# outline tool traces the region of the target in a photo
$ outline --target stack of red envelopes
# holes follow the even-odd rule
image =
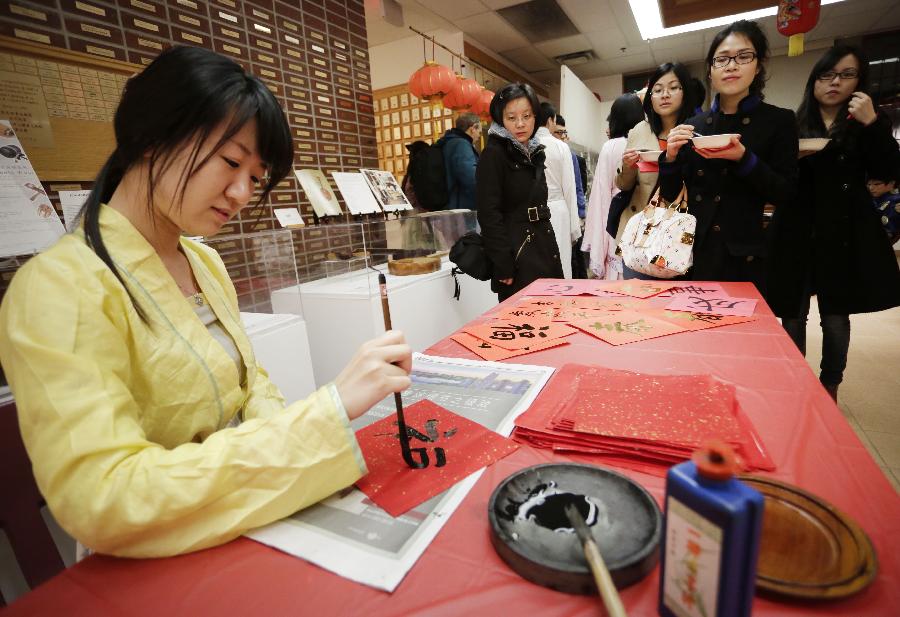
[[[558,370],[529,410],[517,418],[513,438],[524,443],[561,452],[591,455],[653,473],[689,458],[692,452],[710,439],[720,439],[734,446],[743,470],[773,470],[774,466],[753,427],[738,405],[734,388],[708,375],[649,375],[594,366],[567,364]]]

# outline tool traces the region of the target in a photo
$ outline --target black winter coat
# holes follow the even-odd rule
[[[778,264],[772,274],[770,303],[777,316],[798,318],[804,310],[810,293],[817,294],[820,313],[839,315],[883,310],[900,305],[900,272],[897,261],[866,187],[867,176],[879,178],[893,177],[900,166],[900,152],[887,124],[880,120],[867,127],[850,125],[844,137],[832,140],[823,150],[800,159],[800,188],[797,207],[781,220],[774,239],[773,252]]]
[[[661,157],[659,178],[662,195],[669,199],[675,199],[684,181],[688,191],[689,212],[698,218],[694,244],[694,264],[687,277],[695,280],[730,281],[752,281],[762,294],[766,294],[766,257],[768,252],[767,233],[763,215],[765,204],[773,204],[777,211],[793,208],[796,194],[798,141],[794,112],[761,102],[757,96],[751,95],[741,101],[736,114],[726,115],[719,110],[717,97],[710,110],[687,120],[702,135],[738,133],[746,150],[744,157],[736,162],[719,159],[705,159],[695,152],[691,144],[684,145],[673,163],[665,163],[665,153]]]
[[[543,172],[545,157],[542,146],[532,153],[530,159],[508,139],[491,134],[480,157],[476,173],[476,192],[477,214],[485,249],[493,265],[492,289],[502,301],[539,278],[563,278],[563,272],[547,206],[547,187]],[[513,278],[513,285],[501,284],[499,279]],[[529,222],[529,208],[534,220]]]

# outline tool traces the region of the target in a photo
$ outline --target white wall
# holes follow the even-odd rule
[[[424,64],[422,38],[416,35],[369,48],[372,85],[373,90],[394,86],[408,82],[410,76]],[[463,55],[463,36],[461,32],[452,32],[438,30],[427,34],[434,36],[437,41],[459,54]],[[435,45],[434,58],[437,63],[453,68],[459,73],[459,61],[442,48]],[[427,43],[427,58],[431,60],[431,43]]]
[[[561,80],[559,113],[565,117],[567,130],[571,141],[595,152],[599,152],[605,137],[604,117],[601,102],[596,98],[591,90],[566,66],[561,66]]]
[[[597,93],[604,102],[612,102],[622,93],[623,74],[614,74],[605,76],[584,80],[584,84],[592,91]]]

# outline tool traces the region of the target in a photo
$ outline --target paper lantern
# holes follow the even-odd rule
[[[444,97],[450,91],[456,87],[457,81],[455,76],[450,68],[428,60],[424,66],[417,70],[410,78],[408,85],[410,92],[420,99],[427,101]]]
[[[483,88],[480,91],[478,98],[475,103],[470,109],[471,113],[475,113],[484,118],[490,118],[490,105],[494,96],[494,92]]]
[[[818,20],[820,8],[820,0],[780,0],[776,20],[778,32],[789,37],[789,47],[788,56],[797,56],[803,53],[803,34],[814,28]]]
[[[474,79],[467,79],[457,73],[456,78],[456,87],[446,94],[443,99],[443,105],[447,108],[456,111],[468,111],[480,96],[480,91],[481,87]]]

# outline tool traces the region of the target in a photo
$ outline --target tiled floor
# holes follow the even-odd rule
[[[838,395],[838,405],[860,438],[896,489],[900,493],[900,307],[888,311],[851,316],[851,340],[847,368]],[[807,359],[817,376],[821,357],[821,331],[817,309],[815,303],[810,312],[807,330]]]

